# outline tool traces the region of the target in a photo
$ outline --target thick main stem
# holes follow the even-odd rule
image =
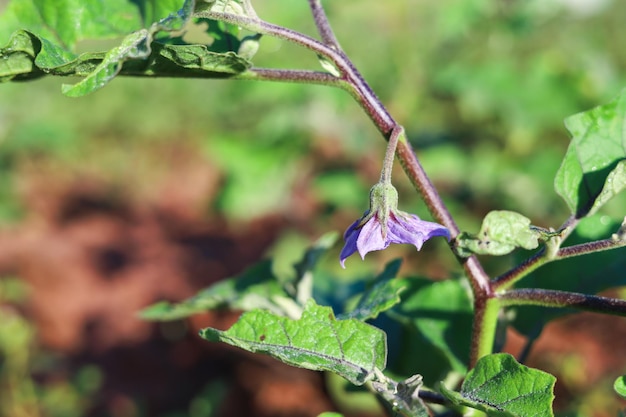
[[[255,18],[218,12],[202,12],[197,15],[238,25],[259,33],[270,35],[289,41],[309,49],[331,61],[342,75],[335,79],[339,82],[328,83],[341,87],[350,93],[364,110],[385,138],[398,141],[397,146],[393,145],[396,155],[409,179],[420,194],[434,219],[446,227],[450,232],[453,239],[459,234],[459,229],[446,206],[418,160],[407,139],[402,128],[392,117],[350,60],[340,48],[331,30],[320,2],[316,0],[309,0],[319,32],[324,43],[292,30],[271,24]],[[489,278],[475,256],[464,259],[459,258],[471,284],[476,302],[476,318],[474,327],[471,366],[493,346],[496,322],[494,318],[489,324],[486,319],[493,316],[486,310],[494,295]],[[266,71],[256,73],[261,77],[271,77],[276,75]],[[320,79],[312,77],[314,82]],[[308,78],[313,75],[307,73]]]

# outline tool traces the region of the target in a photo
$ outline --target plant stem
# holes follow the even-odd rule
[[[391,184],[391,176],[397,147],[400,137],[405,138],[405,133],[404,128],[400,125],[396,125],[392,131],[390,136],[388,142],[385,155],[383,162],[381,171],[380,182],[384,183]]]
[[[335,36],[331,26],[329,22],[320,0],[309,0],[309,5],[311,9],[314,20],[319,33],[322,40],[325,44],[338,51],[341,51],[341,48]]]
[[[603,240],[596,241],[560,248],[554,256],[546,256],[547,251],[543,248],[533,256],[506,273],[496,278],[493,282],[493,286],[496,291],[508,288],[541,266],[553,261],[561,260],[572,257],[585,255],[598,252],[626,247],[626,241],[612,238]]]
[[[498,299],[502,302],[502,306],[527,305],[534,305],[558,308],[568,307],[582,310],[622,316],[626,316],[626,300],[612,298],[578,293],[555,290],[539,289],[513,289],[498,295]]]
[[[302,70],[280,69],[262,68],[254,67],[244,72],[231,77],[231,79],[244,80],[270,81],[281,82],[291,82],[338,87],[344,89],[348,88],[346,81],[326,72],[320,71]]]
[[[287,81],[299,81],[339,86],[351,94],[367,114],[378,129],[387,140],[393,139],[398,141],[395,152],[406,174],[423,199],[433,218],[448,229],[453,240],[460,233],[459,228],[418,160],[401,127],[392,117],[344,52],[340,49],[329,24],[320,2],[316,0],[309,0],[316,24],[324,43],[318,41],[304,34],[265,22],[260,19],[226,13],[207,11],[196,13],[196,17],[204,17],[237,25],[252,31],[286,40],[306,48],[329,60],[339,71],[341,77],[323,78],[317,75],[303,72],[284,72],[258,69],[251,71],[259,79],[278,80],[281,75],[287,75]],[[497,319],[497,312],[485,311],[492,303],[494,295],[489,278],[476,256],[463,259],[457,258],[462,265],[471,284],[476,302],[472,355],[470,362],[471,366],[482,356],[491,352]],[[253,79],[252,75],[239,77]]]

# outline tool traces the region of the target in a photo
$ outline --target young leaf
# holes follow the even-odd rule
[[[537,248],[539,244],[540,232],[532,228],[530,220],[522,215],[518,213],[510,211],[492,211],[485,216],[478,236],[472,236],[466,233],[461,234],[457,239],[457,250],[461,256],[468,256],[472,254],[492,255],[496,256],[505,255],[511,252],[518,247],[526,249],[533,249]]]
[[[480,359],[474,368],[467,375],[460,393],[447,389],[442,383],[441,388],[442,394],[455,404],[469,407],[480,410],[494,417],[518,417],[539,416],[544,417],[553,416],[552,403],[554,397],[553,390],[556,378],[548,373],[521,365],[510,354],[493,354]]]
[[[266,311],[257,310],[244,313],[236,323],[228,330],[224,331],[208,328],[201,331],[200,336],[210,341],[220,341],[249,351],[268,354],[288,364],[313,370],[331,371],[340,375],[356,385],[361,385],[373,378],[376,369],[384,369],[386,362],[386,335],[381,330],[357,320],[337,320],[329,307],[318,306],[311,298],[307,303],[300,319],[294,320],[276,315]]]
[[[373,284],[361,297],[356,307],[350,312],[339,315],[338,318],[342,319],[355,318],[363,321],[376,318],[380,313],[389,309],[401,301],[399,294],[406,288],[406,284],[404,280],[394,279],[397,275],[401,264],[401,259],[397,259],[387,264],[383,272],[378,276]]]
[[[120,71],[124,62],[132,58],[144,59],[150,54],[151,50],[149,45],[151,41],[151,35],[148,30],[143,29],[126,36],[120,45],[110,50],[105,56],[102,62],[86,77],[75,85],[63,85],[62,90],[64,94],[70,97],[78,97],[95,91],[101,88],[111,81]]]
[[[566,201],[572,213],[576,214],[579,218],[596,211],[611,197],[624,188],[625,174],[622,162],[626,159],[626,134],[624,128],[626,117],[626,89],[615,100],[586,112],[569,117],[565,122],[567,128],[573,137],[561,166],[556,174],[555,185],[556,192]],[[610,177],[611,182],[622,184],[616,188],[607,183]]]
[[[257,15],[251,5],[249,0],[206,0],[197,3],[196,10],[197,13],[204,12],[208,12],[229,14],[241,16],[245,16],[256,19]]]
[[[287,294],[283,289],[273,274],[270,261],[265,261],[247,270],[240,276],[222,281],[200,292],[195,296],[177,304],[171,304],[167,302],[160,302],[145,309],[140,313],[141,317],[148,320],[175,320],[219,308],[227,308],[241,310],[248,310],[263,308],[280,315],[296,315],[300,314],[300,309]]]
[[[434,282],[424,279],[420,280],[412,278],[405,281],[408,288],[402,295],[403,301],[387,314],[395,319],[415,327],[420,334],[445,355],[453,369],[462,373],[466,372],[471,332],[472,316],[472,306],[467,289],[462,284],[461,280],[449,280]]]

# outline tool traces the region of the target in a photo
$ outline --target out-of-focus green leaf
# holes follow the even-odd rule
[[[200,336],[210,341],[220,341],[249,351],[268,354],[288,364],[313,370],[332,371],[344,377],[354,384],[361,385],[373,378],[375,369],[383,370],[386,363],[386,340],[385,333],[374,327],[357,320],[337,320],[329,307],[318,306],[311,298],[307,303],[300,319],[294,320],[279,316],[266,311],[257,310],[244,313],[238,321],[226,332],[210,328],[200,331]]]
[[[284,290],[272,273],[270,261],[265,261],[247,270],[240,276],[221,281],[190,298],[180,303],[172,304],[165,302],[160,302],[145,309],[140,313],[142,318],[150,320],[175,320],[217,308],[228,308],[242,310],[250,310],[260,308],[266,309],[274,313],[283,315],[287,314],[300,313],[299,309]]]
[[[618,395],[619,395],[624,398],[626,398],[626,375],[625,375],[618,377],[614,382],[614,389]]]
[[[511,252],[518,247],[526,249],[533,249],[537,248],[539,244],[540,232],[532,228],[530,220],[524,216],[518,213],[510,211],[492,211],[485,216],[479,233],[476,237],[463,232],[457,239],[457,250],[461,256],[469,256],[473,254],[491,255],[498,256],[505,255]]]
[[[335,232],[330,232],[319,238],[310,248],[306,250],[300,261],[294,265],[296,274],[295,278],[291,283],[293,286],[292,290],[297,301],[303,306],[307,300],[312,297],[313,289],[313,270],[323,255],[334,245],[339,235]]]
[[[626,177],[623,162],[626,158],[626,91],[623,91],[617,98],[606,104],[568,118],[565,123],[572,136],[572,140],[562,163],[555,178],[555,188],[557,192],[567,203],[571,211],[579,217],[595,212],[616,193],[623,190]]]
[[[7,45],[0,50],[0,81],[23,80],[35,78],[45,75],[72,76],[84,76],[83,80],[73,86],[63,85],[63,91],[66,95],[75,97],[90,93],[104,86],[118,75],[220,78],[231,76],[247,70],[251,65],[249,61],[231,52],[213,52],[205,45],[168,45],[152,41],[159,32],[168,32],[182,29],[190,18],[194,5],[194,0],[178,1],[173,0],[166,4],[182,6],[177,12],[166,12],[165,3],[154,4],[150,2],[143,4],[141,11],[142,16],[166,16],[149,24],[147,28],[139,29],[126,35],[119,45],[106,52],[92,52],[76,55],[73,50],[77,40],[92,37],[96,38],[103,37],[108,34],[89,30],[71,35],[67,34],[68,42],[59,42],[59,34],[45,26],[45,20],[37,24],[25,25],[28,30],[19,30],[13,33]],[[75,21],[68,18],[61,21],[70,24],[84,24],[79,20]],[[116,19],[117,14],[105,15],[106,19],[100,16],[100,20]],[[119,34],[112,23],[110,36]],[[37,12],[27,8],[19,13],[27,14]],[[41,6],[47,8],[49,2],[44,1]],[[139,9],[134,8],[135,13],[139,13]]]
[[[453,403],[481,410],[491,417],[522,417],[537,416],[546,417],[553,416],[552,403],[554,397],[553,390],[556,378],[548,373],[521,365],[510,354],[493,354],[480,359],[474,368],[467,375],[460,393],[449,390],[442,383],[441,388],[443,394]]]
[[[402,302],[388,313],[391,317],[415,328],[423,337],[446,357],[454,370],[463,373],[467,370],[467,361],[469,357],[469,350],[472,320],[472,306],[468,292],[460,280],[451,279],[438,282],[434,282],[424,279],[411,278],[404,281],[408,287],[402,294]]]
[[[398,259],[387,264],[384,270],[376,279],[372,286],[363,293],[356,307],[350,312],[339,315],[338,318],[343,319],[354,318],[363,321],[376,318],[380,313],[389,309],[401,301],[399,294],[407,287],[405,280],[395,279],[400,268],[402,260]]]

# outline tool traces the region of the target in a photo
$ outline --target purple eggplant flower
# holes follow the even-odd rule
[[[450,234],[447,228],[439,224],[421,220],[418,216],[401,211],[397,209],[397,202],[398,198],[396,189],[390,184],[378,183],[370,190],[370,208],[361,219],[354,222],[344,233],[345,244],[340,254],[340,264],[345,268],[345,260],[354,253],[358,251],[362,258],[369,252],[387,248],[392,243],[402,243],[413,244],[419,251],[425,241],[433,237],[440,236],[450,239]]]

